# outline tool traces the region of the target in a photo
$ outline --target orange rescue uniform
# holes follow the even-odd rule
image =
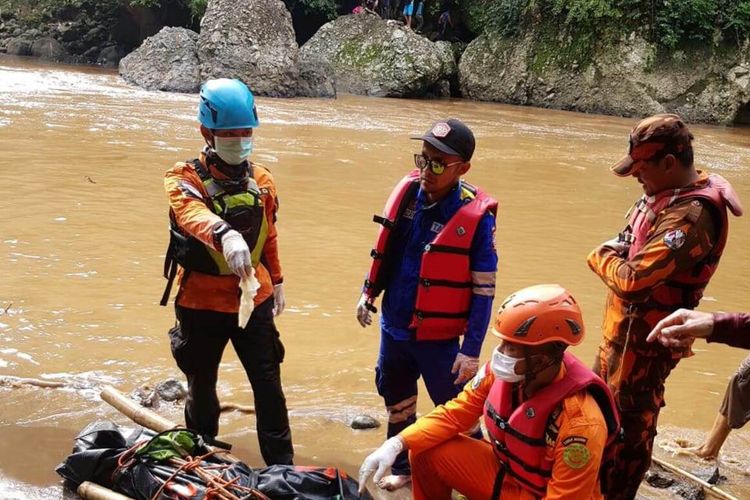
[[[470,430],[483,414],[486,400],[496,378],[484,366],[456,398],[436,408],[399,434],[409,450],[412,469],[413,491],[415,499],[449,499],[453,488],[471,499],[490,499],[496,479],[502,465],[489,442],[470,438],[460,433]],[[544,499],[601,499],[599,479],[599,471],[608,434],[605,419],[595,399],[586,391],[581,391],[563,400],[562,409],[553,424],[559,431],[556,441],[547,443],[546,457],[553,462],[552,475]],[[501,500],[530,500],[538,498],[506,473],[500,495]],[[561,380],[567,373],[563,364],[555,380]],[[525,401],[521,383],[518,387],[518,401]],[[589,453],[581,454],[581,443]]]
[[[191,163],[179,162],[165,176],[165,188],[178,225],[191,235],[217,251],[221,251],[214,242],[213,229],[222,219],[211,211],[204,200],[209,196],[200,177]],[[181,267],[178,272],[179,291],[175,302],[180,306],[192,309],[207,310],[228,313],[238,313],[240,300],[239,279],[236,275],[217,276],[191,271],[186,280],[184,271]],[[268,235],[262,251],[261,261],[255,268],[256,277],[261,285],[254,300],[255,305],[259,305],[273,294],[273,285],[283,282],[278,252],[277,233],[275,225],[278,204],[275,185],[271,173],[264,167],[256,163],[251,163],[252,172],[259,189],[268,224]],[[206,167],[205,154],[201,153],[199,160]]]

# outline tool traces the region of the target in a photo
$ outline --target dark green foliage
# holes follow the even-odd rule
[[[208,0],[0,0],[0,10],[7,12],[12,12],[20,19],[31,24],[65,17],[63,13],[72,9],[84,11],[90,14],[112,14],[122,7],[132,6],[149,7],[174,7],[178,4],[189,9],[194,19],[200,19],[204,14]]]
[[[529,0],[480,0],[478,1],[468,2],[465,8],[466,17],[469,29],[477,33],[486,30],[498,33],[504,36],[511,36],[520,32],[522,17],[524,11],[529,3]]]
[[[534,28],[538,31],[552,35],[559,40],[575,44],[581,47],[588,46],[635,32],[665,49],[674,49],[680,46],[695,44],[740,43],[750,38],[750,0],[467,0],[462,7],[470,28],[476,33],[488,31],[505,36],[513,36],[525,28]]]
[[[304,14],[318,16],[328,20],[336,19],[338,6],[336,0],[284,0],[285,3],[288,9],[292,12],[299,8]]]

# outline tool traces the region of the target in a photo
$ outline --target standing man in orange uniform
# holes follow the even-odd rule
[[[696,308],[718,264],[727,240],[728,230],[728,211],[741,216],[742,210],[736,194],[729,183],[720,176],[696,170],[693,163],[693,136],[678,115],[660,114],[641,120],[631,132],[629,153],[611,169],[620,177],[633,176],[643,186],[644,194],[630,211],[628,224],[623,233],[593,250],[588,257],[588,265],[609,288],[602,330],[604,337],[593,369],[610,385],[619,408],[625,436],[612,479],[610,499],[633,499],[650,464],[658,414],[664,404],[664,382],[681,358],[693,355],[690,346],[671,348],[646,341],[647,336],[658,321],[679,308]]]
[[[457,118],[436,122],[423,136],[412,138],[422,141],[422,151],[413,156],[417,168],[399,182],[386,203],[383,217],[376,216],[374,220],[382,225],[372,254],[373,260],[357,308],[357,319],[363,327],[371,324],[375,300],[383,290],[380,349],[376,369],[376,385],[388,411],[388,437],[394,436],[416,420],[417,382],[421,375],[434,405],[442,404],[456,396],[468,380],[475,375],[479,366],[479,355],[492,313],[497,265],[497,256],[494,244],[496,201],[461,177],[470,170],[476,139],[469,128]],[[391,490],[404,486],[410,480],[408,458],[404,452],[394,464],[391,475],[383,479],[379,486]]]
[[[220,410],[216,389],[219,365],[227,343],[231,342],[245,370],[254,394],[258,436],[261,454],[267,464],[292,464],[293,451],[286,404],[281,384],[280,367],[285,352],[273,319],[283,311],[285,305],[275,226],[277,207],[276,189],[270,171],[248,160],[252,151],[254,130],[259,124],[253,95],[244,83],[238,80],[219,79],[206,81],[200,92],[199,119],[206,146],[198,158],[189,162],[178,163],[166,173],[165,186],[170,206],[171,238],[165,265],[165,276],[170,280],[161,303],[166,305],[172,280],[178,277],[179,289],[175,302],[177,324],[170,332],[172,354],[189,381],[185,409],[185,425],[212,440],[217,436]],[[253,273],[261,285],[254,298],[254,309],[245,328],[238,325],[238,312],[240,304],[240,278],[248,279]]]
[[[573,355],[565,352],[569,345],[578,345],[584,338],[584,328],[580,308],[571,294],[558,285],[537,285],[516,292],[505,300],[499,311],[492,332],[502,340],[491,359],[456,398],[439,407],[384,443],[381,447],[366,458],[360,470],[360,488],[374,472],[376,482],[402,450],[409,450],[415,499],[449,500],[454,489],[471,499],[530,500],[535,499],[601,499],[599,474],[606,447],[613,442],[619,428],[616,409],[610,391],[604,382]],[[491,441],[472,439],[462,434],[473,426],[479,417],[483,417]]]

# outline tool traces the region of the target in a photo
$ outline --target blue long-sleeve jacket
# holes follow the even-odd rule
[[[460,183],[437,203],[429,203],[420,187],[417,193],[413,218],[402,217],[391,235],[394,267],[383,296],[381,323],[382,332],[395,340],[408,340],[414,338],[414,330],[409,328],[415,305],[421,260],[425,245],[433,241],[443,226],[468,199],[462,199]],[[475,288],[483,288],[483,294],[472,294],[468,325],[460,351],[467,356],[478,357],[492,313],[492,304],[494,296],[494,280],[484,280],[482,285],[475,285]],[[495,218],[487,212],[482,218],[475,233],[470,252],[470,271],[481,273],[496,273],[498,260],[494,244]]]

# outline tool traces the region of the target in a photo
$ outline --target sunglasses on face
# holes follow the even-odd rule
[[[433,160],[426,157],[425,155],[417,153],[414,157],[415,166],[421,171],[425,170],[427,167],[434,175],[438,176],[443,174],[446,168],[463,162],[459,161],[448,163],[444,163],[438,160]]]

